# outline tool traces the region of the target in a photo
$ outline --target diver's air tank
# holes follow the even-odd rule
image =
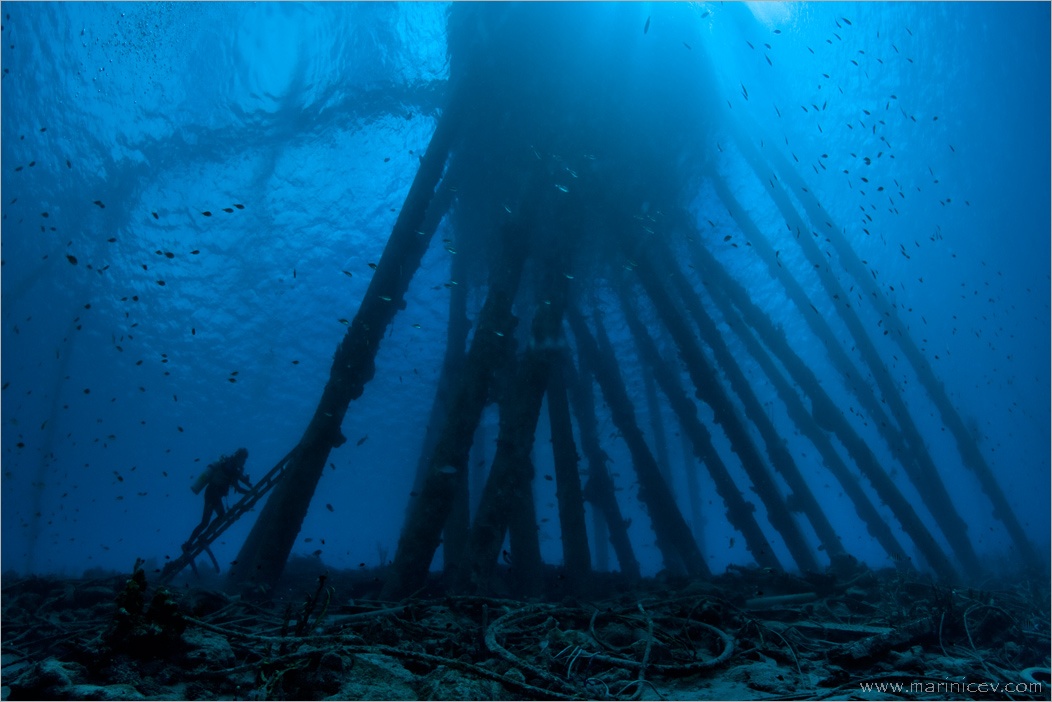
[[[200,493],[208,483],[209,483],[213,466],[209,465],[205,470],[201,472],[191,485],[191,489],[195,495]]]

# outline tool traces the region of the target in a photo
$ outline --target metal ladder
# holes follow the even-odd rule
[[[182,553],[179,557],[168,562],[164,567],[160,576],[160,581],[165,584],[188,565],[194,567],[195,558],[203,553],[207,553],[218,573],[219,569],[218,563],[210,549],[211,544],[242,516],[253,508],[258,501],[274,487],[282,476],[289,461],[296,452],[296,447],[287,454],[267,473],[261,478],[233,505],[227,510],[221,518],[214,519]]]

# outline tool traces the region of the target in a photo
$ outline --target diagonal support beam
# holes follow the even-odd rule
[[[713,445],[710,433],[698,417],[696,404],[685,393],[679,379],[669,366],[664,363],[655,344],[641,320],[629,293],[622,287],[619,292],[623,312],[631,333],[639,347],[642,360],[651,367],[658,384],[676,415],[695,455],[706,467],[726,508],[726,516],[730,524],[742,534],[747,548],[759,566],[779,570],[783,569],[774,551],[755,518],[755,506],[748,502],[734,482],[729,470]]]

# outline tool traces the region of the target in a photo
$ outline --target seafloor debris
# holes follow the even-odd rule
[[[798,577],[760,569],[737,569],[708,581],[646,580],[633,587],[611,575],[596,582],[596,593],[621,593],[593,601],[565,598],[557,603],[526,603],[492,597],[450,595],[388,603],[367,598],[379,589],[374,573],[307,573],[306,566],[293,567],[281,589],[258,601],[210,590],[151,588],[138,562],[132,575],[88,579],[4,578],[2,614],[2,699],[807,699],[1049,699],[1049,597],[1047,581],[1021,579],[1003,589],[947,588],[903,572],[873,572],[853,564],[826,574]]]

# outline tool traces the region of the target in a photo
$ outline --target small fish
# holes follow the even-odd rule
[[[347,276],[349,277],[353,277],[352,273],[346,270],[342,270],[342,273]]]
[[[647,34],[650,24],[650,19],[649,15],[645,23],[643,31],[644,34]]]
[[[239,210],[242,210],[246,207],[242,204],[234,204],[234,207]]]
[[[193,326],[191,330],[192,336],[196,335],[196,328],[194,327]]]
[[[77,258],[72,255],[67,254],[66,257],[69,262],[73,265],[77,265],[78,261]]]
[[[72,168],[71,161],[67,159],[66,162],[67,168]]]
[[[378,264],[371,262],[367,264],[371,269],[376,270]]]
[[[212,215],[211,211],[203,211],[201,214],[204,216],[209,217],[213,216]]]
[[[557,184],[556,183],[555,188],[561,192],[566,193],[568,193],[568,187],[567,187],[563,185]]]
[[[340,324],[349,325],[349,321],[348,320],[344,318],[341,318],[338,320]]]
[[[745,100],[748,100],[748,92],[746,88],[743,83],[740,83],[741,89],[743,95]]]
[[[113,243],[117,241],[116,237],[111,237],[106,240],[110,243]]]
[[[174,253],[170,252],[164,252],[163,254],[166,258],[171,259],[175,257]]]
[[[326,507],[328,510],[328,511],[333,512],[334,510],[333,506],[329,503],[328,504],[327,502]]]
[[[96,200],[92,202],[94,204],[101,208],[105,208],[105,207],[104,203],[100,200]]]
[[[693,50],[692,49],[691,45],[685,42],[683,42],[683,45],[686,49],[691,50]]]
[[[163,280],[157,280],[156,282],[159,286],[163,286],[162,287],[166,285],[166,282]]]
[[[200,250],[197,249],[190,251],[191,255],[196,255],[200,254]]]
[[[159,219],[159,216],[157,212],[151,212],[151,216],[152,215],[154,219]]]
[[[369,438],[368,435],[364,435],[366,436],[362,436],[356,443],[356,446],[360,446]]]
[[[227,207],[222,209],[224,210],[223,211],[227,213],[231,213],[234,211],[233,208]]]
[[[422,328],[420,324],[418,323],[414,323],[412,326],[413,328],[418,329]]]

